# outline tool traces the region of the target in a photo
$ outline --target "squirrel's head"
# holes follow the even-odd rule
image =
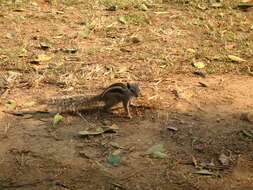
[[[127,87],[135,97],[138,97],[139,95],[140,90],[139,89],[139,84],[137,83],[127,83]]]

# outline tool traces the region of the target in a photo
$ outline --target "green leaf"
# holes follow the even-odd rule
[[[53,126],[57,125],[58,124],[62,121],[63,117],[63,116],[58,113],[54,116],[53,122]]]
[[[122,73],[127,71],[127,67],[121,67],[117,73]]]
[[[118,166],[120,163],[120,156],[119,155],[115,155],[111,154],[110,156],[109,154],[108,161],[109,163],[114,166]]]
[[[150,153],[151,158],[165,158],[168,156],[166,154],[158,151]]]
[[[75,8],[73,7],[66,7],[65,10],[73,10]]]
[[[118,21],[123,24],[126,24],[128,20],[125,16],[122,16],[118,18]]]
[[[34,105],[36,103],[33,101],[25,103],[22,105],[25,107],[29,107]]]
[[[250,28],[250,30],[253,30],[253,25],[251,25]]]
[[[60,49],[65,53],[76,53],[77,51],[77,49],[73,49],[65,48]]]
[[[112,132],[116,133],[116,131],[120,128],[115,124],[111,125],[113,126],[107,126],[99,127],[95,130],[97,131],[80,131],[77,133],[81,136],[97,135],[99,135],[106,132]]]
[[[163,146],[163,144],[158,144],[154,145],[147,150],[147,153],[150,154],[154,152],[163,152],[164,151]]]
[[[10,101],[10,102],[7,107],[9,108],[7,109],[12,109],[16,107],[17,106],[15,101]]]
[[[147,150],[147,152],[150,156],[152,158],[166,158],[167,156],[164,152],[163,154],[164,148],[163,150],[163,145],[161,144],[158,144],[154,145]]]
[[[32,2],[31,5],[34,6],[38,6],[38,3],[36,2]]]
[[[146,5],[145,4],[141,4],[139,7],[139,9],[143,11],[147,11],[148,9]]]
[[[96,127],[96,132],[102,132],[100,133],[104,132],[103,128],[102,127],[98,127],[97,129]]]

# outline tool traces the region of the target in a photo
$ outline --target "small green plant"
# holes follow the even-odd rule
[[[58,113],[54,116],[53,122],[53,126],[57,125],[62,121],[63,117],[63,116]]]

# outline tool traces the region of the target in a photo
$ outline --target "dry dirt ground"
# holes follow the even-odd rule
[[[252,10],[247,12],[235,8],[238,1],[225,1],[221,4],[210,4],[211,1],[122,1],[55,1],[1,1],[0,24],[1,37],[0,42],[1,93],[0,116],[0,189],[16,189],[20,190],[37,189],[69,189],[73,190],[90,189],[118,190],[123,189],[154,189],[190,190],[203,189],[248,190],[253,189],[253,79],[252,46]],[[96,109],[84,111],[80,114],[62,113],[63,119],[59,124],[52,126],[53,114],[40,113],[18,116],[1,111],[18,111],[22,109],[40,110],[35,106],[27,106],[31,101],[76,94],[98,94],[105,87],[114,82],[140,82],[141,96],[133,101],[131,107],[132,119],[125,118],[121,105],[108,114]],[[93,131],[99,127],[114,124],[119,127],[116,133],[105,133],[100,135],[81,137],[77,132],[87,130]],[[146,151],[155,144],[162,144],[167,158],[154,159]],[[108,163],[108,156],[114,153],[120,156],[120,164],[116,167]],[[232,62],[227,55],[242,57],[246,61]],[[126,24],[118,22],[119,16],[126,16]],[[205,68],[197,68],[192,65],[204,62]],[[107,11],[115,6],[116,11]]]

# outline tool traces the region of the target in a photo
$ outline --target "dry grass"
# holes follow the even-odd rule
[[[0,66],[6,75],[16,75],[16,85],[35,87],[46,83],[63,85],[66,89],[75,86],[76,90],[83,87],[87,89],[92,88],[95,81],[97,87],[105,86],[115,80],[126,81],[156,82],[158,80],[166,80],[169,73],[191,73],[196,70],[209,74],[232,73],[247,73],[247,67],[252,68],[252,54],[253,49],[251,23],[252,16],[250,12],[246,12],[236,9],[237,1],[225,1],[222,8],[212,8],[208,1],[173,0],[164,1],[157,0],[149,1],[115,1],[111,0],[73,1],[68,0],[62,1],[21,1],[1,1],[1,27]],[[228,59],[228,55],[239,56],[247,61],[242,63],[235,63]],[[34,62],[37,56],[44,54],[52,58],[47,61]],[[202,69],[192,67],[193,62],[203,62],[206,66]],[[117,19],[123,15],[127,20],[126,24],[122,24]],[[63,47],[69,51],[75,49],[74,53],[67,53],[62,51]],[[116,6],[116,11],[106,11],[112,6]],[[145,12],[141,9],[144,4],[147,9]]]

